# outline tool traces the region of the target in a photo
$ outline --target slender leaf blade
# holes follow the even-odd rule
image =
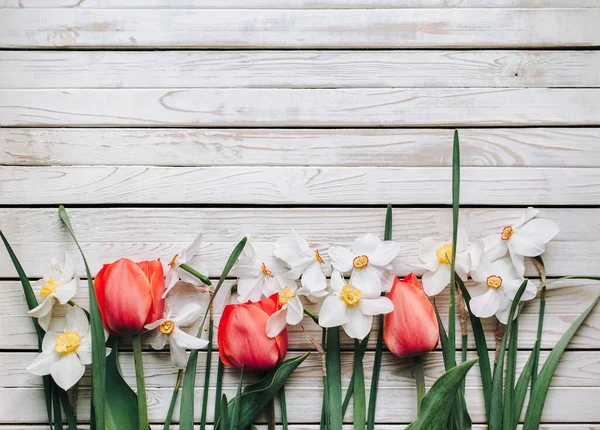
[[[515,387],[514,402],[513,430],[517,428],[520,416],[523,409],[525,399],[527,391],[532,375],[534,357],[532,351],[520,375]],[[538,341],[534,346],[534,351],[537,346]]]
[[[354,394],[353,413],[354,430],[364,430],[366,422],[366,398],[364,374],[363,359],[367,345],[368,340],[368,336],[362,341],[355,340],[354,362],[353,375]]]
[[[515,410],[514,395],[516,372],[518,341],[518,331],[519,315],[513,322],[509,340],[508,355],[506,367],[504,398],[504,410],[503,425],[505,430],[513,430],[514,418]]]
[[[328,418],[331,430],[342,430],[342,424],[343,420],[342,409],[341,380],[340,348],[339,337],[339,327],[327,328],[326,368],[327,376],[328,404]]]
[[[138,405],[137,396],[131,388],[123,378],[120,370],[118,358],[118,338],[110,335],[106,345],[112,349],[106,360],[106,390],[109,395],[105,398],[106,421],[107,429],[122,430],[136,430],[139,428]]]

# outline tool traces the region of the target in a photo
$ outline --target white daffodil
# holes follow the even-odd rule
[[[192,243],[178,254],[175,254],[170,263],[168,272],[166,276],[165,283],[166,290],[163,294],[162,298],[165,298],[178,281],[180,280],[198,287],[205,286],[199,279],[180,267],[182,264],[186,264],[190,262],[200,249],[202,241],[202,234],[199,234]],[[207,273],[205,269],[201,268],[198,272],[202,273]]]
[[[506,324],[508,320],[511,304],[515,296],[524,280],[523,276],[517,274],[511,260],[507,257],[501,258],[493,261],[484,257],[478,269],[471,272],[471,278],[479,284],[469,288],[474,295],[470,302],[471,311],[476,316],[484,318],[489,317],[495,314],[500,322]],[[529,280],[521,299],[523,302],[535,298],[537,291],[537,287]]]
[[[69,389],[79,381],[85,372],[85,366],[92,363],[92,345],[87,316],[80,307],[72,307],[66,315],[64,331],[60,333],[49,331],[45,334],[42,344],[42,351],[26,369],[33,374],[41,376],[50,374],[58,386],[65,390]]]
[[[501,232],[487,236],[484,240],[485,244],[485,248],[484,252],[487,258],[493,260],[505,256],[508,252],[518,274],[523,276],[525,271],[524,257],[535,257],[541,255],[545,250],[545,245],[558,234],[559,230],[557,224],[550,220],[546,219],[535,218],[540,212],[530,206],[526,211],[523,217],[514,223],[505,226]]]
[[[280,278],[280,281],[283,281],[282,289],[278,294],[278,301],[281,308],[269,317],[266,328],[268,338],[273,338],[280,334],[287,325],[298,325],[303,319],[304,308],[300,298],[303,292],[307,292],[304,288],[298,289],[295,281]]]
[[[147,330],[155,330],[151,335],[151,346],[157,350],[162,350],[169,340],[170,351],[172,363],[179,368],[185,368],[187,363],[187,358],[186,349],[200,349],[208,346],[208,341],[191,335],[182,330],[181,327],[192,326],[202,315],[202,310],[200,306],[194,303],[188,303],[172,318],[171,311],[167,309],[163,318],[156,321],[145,326]]]
[[[274,274],[261,259],[257,257],[254,249],[249,240],[244,249],[243,254],[234,267],[232,271],[238,278],[237,284],[238,302],[243,303],[249,301],[256,302],[260,300],[263,295],[267,297],[281,291],[280,282],[277,275]]]
[[[355,286],[350,284],[346,284],[345,280],[340,272],[334,271],[331,278],[330,284],[332,292],[325,298],[319,312],[319,325],[325,328],[336,327],[341,325],[349,337],[357,339],[362,339],[367,336],[371,329],[373,316],[391,312],[394,308],[392,301],[386,297],[380,296],[381,292],[371,293],[361,290]]]
[[[284,276],[291,279],[301,279],[301,284],[303,288],[313,292],[325,290],[327,286],[325,273],[322,271],[326,266],[324,261],[320,254],[319,250],[310,248],[309,243],[294,230],[292,230],[292,234],[277,241],[274,248],[274,255],[285,262],[290,269]]]
[[[53,259],[49,265],[42,279],[33,284],[33,287],[41,287],[40,291],[40,295],[43,299],[41,303],[35,308],[29,311],[27,315],[37,318],[40,326],[47,332],[51,322],[53,308],[57,301],[61,304],[67,304],[76,295],[78,286],[79,279],[73,275],[75,269],[72,257],[67,253],[65,256],[64,264],[60,264]]]
[[[367,234],[357,240],[351,250],[344,247],[336,246],[331,247],[328,252],[333,266],[337,271],[344,273],[351,271],[350,285],[361,291],[363,295],[370,297],[378,297],[382,291],[389,290],[393,277],[388,275],[392,267],[390,263],[400,254],[400,245],[392,241],[381,241],[375,234]]]
[[[452,251],[452,239],[424,238],[419,241],[418,246],[419,257],[423,264],[417,266],[426,270],[422,278],[422,282],[424,290],[428,296],[438,295],[450,282]],[[478,267],[483,251],[483,245],[480,241],[469,244],[469,239],[466,233],[460,228],[458,229],[455,265],[455,271],[462,280],[466,280],[470,271]]]

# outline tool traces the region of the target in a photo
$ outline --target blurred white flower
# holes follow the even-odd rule
[[[394,276],[388,276],[392,267],[391,262],[400,254],[400,245],[392,241],[381,241],[375,234],[367,234],[357,240],[351,250],[340,246],[331,246],[328,252],[334,269],[342,273],[346,273],[351,271],[350,284],[368,297],[378,297],[382,291],[389,290]]]
[[[281,290],[280,286],[280,282],[275,274],[269,269],[264,261],[257,257],[253,246],[248,239],[242,255],[232,270],[232,273],[238,277],[237,286],[238,298],[238,302],[243,303],[249,301],[256,302],[261,300],[262,296],[268,297],[273,294],[277,293]]]
[[[494,260],[503,257],[508,253],[516,270],[517,274],[523,277],[525,270],[524,257],[535,257],[541,255],[545,250],[546,244],[550,241],[558,234],[559,230],[557,224],[550,220],[546,219],[534,218],[540,213],[535,208],[529,207],[522,218],[515,222],[504,227],[501,232],[487,236],[484,240],[485,246],[484,252],[487,258]]]
[[[166,309],[164,317],[145,326],[147,330],[155,330],[150,334],[151,347],[157,350],[162,350],[168,341],[169,343],[172,363],[179,368],[185,368],[187,363],[187,358],[186,349],[200,349],[208,346],[208,341],[191,335],[182,330],[181,327],[188,327],[192,325],[200,319],[202,315],[202,309],[198,304],[192,303],[188,303],[172,318],[170,309]]]
[[[198,287],[202,287],[204,284],[199,279],[183,269],[180,266],[184,264],[188,264],[198,252],[201,246],[202,240],[202,234],[198,234],[194,241],[186,248],[174,256],[169,264],[169,269],[166,276],[165,283],[166,290],[163,294],[162,298],[166,297],[179,280],[180,280]],[[197,271],[202,274],[207,273],[206,268],[201,268]]]
[[[52,311],[56,301],[63,305],[68,303],[77,293],[79,279],[74,276],[74,263],[70,254],[66,253],[64,263],[61,265],[53,259],[49,265],[42,279],[34,283],[33,287],[41,287],[40,291],[40,295],[43,299],[41,303],[35,308],[29,311],[27,315],[37,318],[40,325],[46,332],[50,326],[52,315]]]

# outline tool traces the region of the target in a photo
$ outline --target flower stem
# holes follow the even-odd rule
[[[414,374],[416,382],[417,392],[417,416],[421,415],[420,414],[422,401],[425,395],[425,389],[424,366],[424,355],[419,355],[416,359],[414,367]]]
[[[144,374],[142,358],[141,338],[141,334],[134,334],[133,339],[134,361],[135,367],[137,390],[138,406],[139,428],[141,430],[146,430],[149,426],[148,421],[146,392],[144,378]]]
[[[180,264],[179,267],[192,275],[197,278],[203,283],[208,286],[209,286],[213,285],[209,278],[202,274],[198,272],[194,269],[186,264]]]
[[[342,412],[341,380],[340,357],[339,327],[327,328],[326,370],[327,375],[328,409],[329,421],[331,430],[342,430],[343,417]]]
[[[354,366],[353,373],[354,399],[353,416],[354,430],[364,430],[366,423],[366,401],[365,386],[363,362],[363,358],[368,340],[368,336],[362,341],[355,340]]]
[[[174,388],[173,393],[163,428],[163,430],[169,430],[171,426],[171,422],[180,387],[182,382],[183,376],[183,370],[179,369],[176,382]]]
[[[213,334],[213,326],[214,324],[212,312],[212,307],[211,309],[211,316],[209,320],[209,324],[208,345],[206,359],[205,372],[205,376],[203,392],[201,419],[200,430],[205,430],[206,426],[207,413],[208,405],[208,400],[210,379],[211,367],[212,352]]]
[[[280,400],[280,404],[282,421],[281,426],[282,424],[282,430],[288,430],[287,413],[287,406],[286,402],[285,389],[283,385],[279,393]]]
[[[268,423],[268,430],[275,430],[275,407],[274,398],[271,398],[267,407]]]
[[[314,313],[310,311],[305,308],[304,309],[304,313],[308,316],[317,324],[319,324],[318,320],[319,320],[318,316],[314,314]]]

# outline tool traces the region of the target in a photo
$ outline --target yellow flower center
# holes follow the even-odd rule
[[[261,265],[261,270],[264,276],[272,276],[272,272],[267,268],[264,262]]]
[[[278,295],[278,300],[280,305],[282,306],[287,305],[289,301],[293,296],[293,294],[291,290],[287,285]]]
[[[165,320],[159,327],[159,331],[164,334],[169,334],[174,330],[175,326],[174,322],[171,320]]]
[[[358,305],[362,295],[361,291],[349,284],[346,284],[341,291],[341,295],[342,299],[346,305],[346,306],[351,307]]]
[[[178,254],[175,254],[172,259],[169,263],[168,265],[172,268],[174,268],[176,266],[176,262],[178,257]]]
[[[452,256],[452,244],[446,244],[436,250],[436,256],[437,256],[440,263],[441,264],[451,264]]]
[[[41,289],[40,294],[42,297],[46,297],[55,292],[58,286],[58,285],[54,278],[50,278],[43,286]]]
[[[323,264],[324,264],[324,261],[320,254],[318,248],[315,252],[315,258],[318,263]]]
[[[513,228],[510,226],[505,226],[502,231],[501,234],[501,239],[505,241],[509,239],[510,239],[513,234]]]
[[[64,332],[59,335],[56,340],[55,345],[55,349],[58,353],[63,355],[71,353],[76,351],[80,345],[81,339],[77,332]]]
[[[486,281],[486,285],[490,288],[497,289],[501,287],[502,283],[503,282],[501,277],[496,275],[492,275],[487,277]]]
[[[358,256],[354,258],[353,263],[353,267],[358,269],[362,269],[368,265],[369,261],[368,257],[365,255],[361,255],[363,256]]]

